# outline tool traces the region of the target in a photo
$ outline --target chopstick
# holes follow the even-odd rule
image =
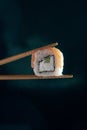
[[[28,51],[20,54],[18,54],[14,56],[13,56],[0,60],[0,65],[3,65],[17,60],[28,56],[31,55],[36,51],[40,49],[40,50],[43,49],[56,46],[59,44],[57,43],[53,43],[39,48],[37,48],[33,50]]]
[[[0,75],[0,80],[26,80],[39,79],[58,79],[69,78],[73,78],[73,75],[68,75],[54,76],[42,76],[28,75]]]

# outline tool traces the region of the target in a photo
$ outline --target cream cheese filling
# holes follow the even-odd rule
[[[39,62],[39,72],[47,72],[50,71],[48,72],[54,71],[55,67],[54,58],[54,56],[53,55],[45,57],[42,61]]]

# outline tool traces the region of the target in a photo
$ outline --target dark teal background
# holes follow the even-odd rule
[[[43,80],[39,80],[17,81],[0,81],[0,116],[1,130],[6,128],[9,123],[9,129],[14,128],[15,129],[19,128],[20,129],[18,125],[24,124],[25,128],[23,129],[27,129],[27,127],[34,129],[50,129],[48,130],[54,129],[73,130],[85,127],[87,130],[87,111],[86,113],[87,105],[86,97],[87,92],[86,85],[87,84],[86,79],[86,65],[87,67],[86,49],[87,45],[86,44],[87,40],[86,36],[87,32],[87,22],[86,9],[84,5],[81,1],[60,1],[56,0],[52,1],[45,1],[36,0],[38,1],[18,0],[19,1],[11,0],[1,0],[0,3],[0,59],[17,54],[49,44],[55,42],[59,42],[58,48],[63,52],[64,56],[64,74],[73,74],[75,78],[71,79],[65,79]],[[27,57],[11,63],[6,65],[0,66],[0,74],[34,74],[30,66],[31,64],[31,57]]]

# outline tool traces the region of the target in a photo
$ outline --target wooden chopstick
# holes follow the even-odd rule
[[[60,79],[67,78],[73,78],[73,75],[68,75],[54,76],[42,76],[28,75],[0,75],[0,80],[25,80],[38,79],[57,79],[62,78]]]
[[[37,48],[33,50],[28,51],[20,54],[18,54],[14,56],[13,56],[0,60],[0,65],[3,65],[17,60],[28,56],[31,55],[33,55],[31,54],[35,52],[35,51],[47,48],[57,46],[59,44],[57,43],[52,43],[54,44],[50,44],[39,48]]]

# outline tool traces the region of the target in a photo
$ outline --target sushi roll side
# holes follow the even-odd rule
[[[35,75],[40,76],[57,76],[62,75],[64,63],[64,58],[62,52],[58,49],[54,47],[48,47],[50,48],[42,49],[37,51],[32,54],[31,64],[31,68],[32,67],[35,74]]]

